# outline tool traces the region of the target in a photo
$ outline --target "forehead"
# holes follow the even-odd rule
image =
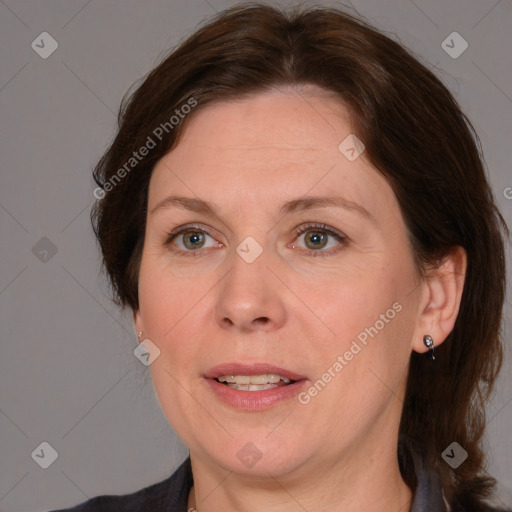
[[[160,160],[155,167],[150,185],[149,208],[170,193],[195,196],[218,204],[238,202],[238,211],[250,203],[253,208],[261,208],[272,203],[282,203],[288,198],[307,195],[310,190],[315,195],[330,195],[334,192],[342,192],[349,201],[366,202],[365,197],[385,196],[383,206],[391,200],[389,187],[383,177],[372,167],[363,154],[354,161],[349,161],[339,150],[340,143],[354,132],[348,110],[341,101],[326,91],[312,86],[297,89],[273,90],[238,99],[207,104],[194,112],[175,148]]]
[[[214,147],[226,150],[250,149],[255,150],[316,150],[337,149],[339,136],[351,132],[351,120],[346,107],[334,94],[314,86],[307,85],[299,88],[289,86],[285,88],[274,89],[241,98],[211,103],[204,106],[191,118],[180,143],[187,143],[189,138],[194,137],[194,144],[206,147]]]

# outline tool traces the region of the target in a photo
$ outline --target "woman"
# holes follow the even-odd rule
[[[501,363],[500,325],[505,283],[503,234],[508,231],[493,201],[472,127],[444,85],[402,47],[364,23],[338,10],[319,8],[285,13],[265,5],[245,5],[226,10],[186,40],[149,74],[122,109],[117,137],[95,170],[97,203],[92,218],[118,305],[132,309],[142,355],[150,366],[155,389],[165,416],[190,450],[190,458],[168,479],[131,495],[97,497],[69,511],[213,511],[486,511],[495,481],[485,473],[481,440],[484,428],[484,402],[491,390]]]

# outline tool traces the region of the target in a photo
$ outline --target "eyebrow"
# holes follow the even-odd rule
[[[314,209],[333,207],[342,208],[351,211],[355,211],[373,222],[377,222],[375,218],[370,212],[360,205],[342,197],[336,196],[321,197],[317,196],[307,196],[291,200],[284,203],[279,210],[281,215],[294,213],[298,213]],[[176,207],[198,213],[208,214],[213,216],[217,216],[215,212],[219,207],[213,203],[199,199],[182,196],[171,195],[157,203],[150,211],[150,215],[161,209]]]

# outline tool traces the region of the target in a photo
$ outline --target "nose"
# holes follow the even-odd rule
[[[247,333],[260,330],[265,331],[271,331],[281,328],[286,320],[286,310],[284,300],[285,288],[280,280],[275,275],[277,269],[272,269],[269,264],[270,260],[264,252],[252,263],[247,263],[237,253],[233,255],[231,267],[218,289],[218,296],[215,314],[217,323],[222,329]]]

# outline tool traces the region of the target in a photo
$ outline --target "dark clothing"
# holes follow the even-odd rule
[[[188,457],[182,464],[169,478],[133,493],[119,496],[98,496],[72,508],[59,510],[54,512],[187,512],[188,495],[193,483],[190,461]]]
[[[188,495],[193,483],[190,458],[187,458],[182,464],[169,478],[133,493],[120,496],[98,496],[72,508],[58,510],[53,512],[187,512]],[[444,502],[440,483],[437,473],[426,471],[417,457],[414,462],[417,479],[417,485],[414,495],[413,503],[410,512],[450,512]]]

